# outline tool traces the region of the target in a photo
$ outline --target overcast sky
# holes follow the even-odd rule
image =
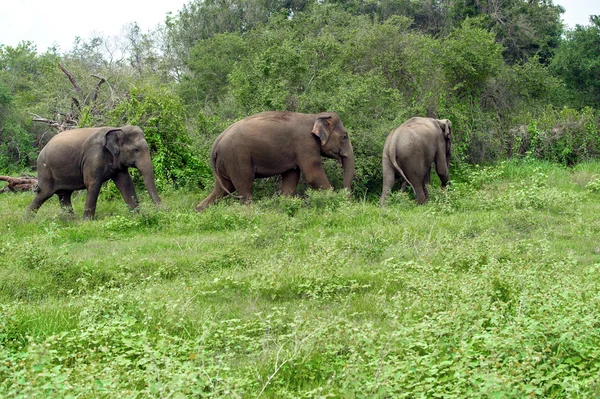
[[[57,44],[61,53],[71,49],[75,37],[89,38],[94,33],[99,33],[105,36],[115,36],[120,35],[124,26],[136,21],[144,33],[145,32],[164,22],[167,13],[172,12],[174,16],[190,0],[104,0],[92,2],[77,0],[3,0],[0,9],[0,44],[15,46],[25,39],[37,45],[38,51],[43,52],[49,47]],[[576,24],[587,25],[591,14],[600,14],[600,0],[554,0],[567,10],[562,19],[572,29]]]
[[[99,33],[105,36],[115,36],[120,35],[124,26],[130,23],[137,22],[143,33],[164,22],[167,13],[172,12],[174,16],[189,1],[183,0],[102,0],[98,1],[72,0],[0,0],[0,44],[15,46],[23,40],[28,40],[37,45],[38,51],[43,52],[56,43],[60,46],[60,52],[65,52],[71,49],[75,37],[88,38],[94,33]]]

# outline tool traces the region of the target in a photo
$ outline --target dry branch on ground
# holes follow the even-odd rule
[[[29,176],[16,177],[4,176],[0,176],[0,181],[6,181],[7,183],[6,187],[0,189],[0,193],[8,192],[25,191],[32,191],[36,189],[38,182],[37,178]]]

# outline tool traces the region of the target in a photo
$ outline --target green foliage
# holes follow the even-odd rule
[[[502,47],[496,42],[493,34],[478,26],[478,21],[466,19],[460,28],[453,31],[444,41],[444,72],[454,90],[477,97],[489,78],[495,76],[502,64],[502,59],[501,55]]]
[[[531,118],[528,126],[515,131],[516,139],[515,147],[519,147],[519,153],[538,158],[560,163],[571,166],[577,163],[596,158],[600,155],[600,138],[597,133],[600,126],[600,122],[594,109],[587,107],[579,111],[569,108],[559,111],[549,108],[537,118]]]
[[[219,35],[215,35],[212,39],[199,41],[191,51],[187,66],[190,72],[186,74],[178,88],[185,103],[192,105],[202,105],[206,102],[213,102],[221,98],[227,89],[227,79],[234,67],[235,63],[246,56],[249,49],[239,34],[224,33]]]
[[[0,170],[15,171],[20,171],[35,164],[36,154],[36,142],[39,136],[45,132],[38,127],[32,126],[31,119],[31,113],[37,114],[48,102],[45,91],[52,83],[56,75],[52,71],[53,65],[57,60],[58,56],[48,53],[38,56],[34,45],[29,42],[23,42],[14,47],[0,45]]]
[[[131,89],[129,100],[121,103],[111,112],[113,125],[130,124],[140,126],[144,132],[150,149],[158,187],[164,187],[173,183],[176,187],[196,187],[206,182],[210,177],[210,165],[199,160],[193,152],[191,146],[191,141],[186,128],[183,108],[178,98],[164,88],[147,87]]]
[[[574,30],[567,32],[564,39],[557,50],[555,56],[552,60],[551,66],[554,72],[563,79],[568,88],[574,91],[575,101],[577,106],[586,105],[597,107],[600,105],[600,56],[596,50],[600,44],[600,20],[596,19],[592,19],[590,25],[586,26],[578,25]]]
[[[563,32],[560,17],[563,8],[550,2],[513,0],[503,2],[449,1],[442,5],[425,1],[339,1],[222,0],[190,2],[155,31],[144,33],[135,23],[128,26],[120,43],[98,35],[75,39],[73,50],[62,56],[52,49],[39,55],[32,43],[25,42],[15,48],[0,46],[0,113],[11,115],[2,132],[3,168],[19,169],[33,164],[36,150],[50,137],[47,126],[29,123],[31,113],[49,118],[75,110],[79,126],[97,126],[127,121],[110,110],[128,105],[131,86],[177,94],[188,115],[176,116],[170,130],[191,137],[182,147],[171,140],[168,151],[154,139],[161,184],[175,181],[177,186],[209,185],[212,180],[207,165],[199,166],[198,159],[206,163],[213,140],[231,122],[264,110],[286,110],[302,112],[338,111],[352,135],[356,156],[356,195],[374,195],[381,187],[380,153],[387,133],[410,117],[418,115],[452,119],[455,132],[453,164],[461,162],[485,163],[528,152],[527,141],[519,128],[544,117],[550,103],[557,114],[564,104],[577,107],[585,103],[594,106],[591,77],[576,84],[572,76],[592,76],[594,62],[585,49],[594,48],[595,24],[568,33],[552,63],[553,77],[548,68]],[[559,149],[563,155],[529,152],[545,159],[556,158],[565,163],[579,162],[578,146],[590,147],[590,137],[573,137]],[[73,106],[74,86],[56,66],[58,61],[72,72],[82,90],[81,107]],[[93,105],[85,100],[97,89],[98,80],[89,73],[106,78]],[[326,162],[327,171],[336,186],[340,178],[339,168]],[[581,68],[566,68],[582,60],[591,60]],[[185,146],[193,146],[197,159],[191,159]]]

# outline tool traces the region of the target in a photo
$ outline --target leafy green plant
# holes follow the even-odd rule
[[[211,175],[210,168],[207,160],[203,162],[193,152],[189,135],[185,125],[183,108],[180,102],[174,95],[164,88],[156,88],[149,85],[142,88],[134,88],[130,93],[129,99],[121,103],[111,111],[112,123],[117,125],[126,123],[140,126],[144,132],[150,149],[156,177],[157,186],[162,188],[171,185],[178,187],[198,187],[200,183],[209,180]]]

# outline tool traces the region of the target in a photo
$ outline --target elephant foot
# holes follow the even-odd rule
[[[194,208],[195,212],[201,212],[203,211],[215,201],[206,201],[209,199],[205,200],[200,203]]]

